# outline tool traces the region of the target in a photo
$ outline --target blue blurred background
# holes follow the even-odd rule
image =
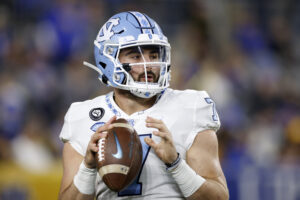
[[[216,102],[222,125],[218,133],[220,148],[220,157],[230,192],[230,199],[253,200],[300,200],[300,36],[300,1],[294,0],[238,0],[90,0],[86,1],[74,0],[1,0],[0,7],[0,200],[38,200],[56,199],[62,173],[61,158],[62,143],[58,138],[64,115],[72,102],[85,100],[110,91],[97,80],[97,74],[81,64],[85,60],[93,62],[93,41],[102,24],[112,15],[121,11],[136,10],[147,14],[159,23],[172,45],[172,87],[176,89],[190,89],[207,90]]]

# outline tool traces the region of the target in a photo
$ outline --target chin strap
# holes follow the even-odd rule
[[[83,64],[84,65],[95,70],[96,71],[102,76],[103,74],[101,70],[99,68],[92,64],[88,62],[84,61]]]
[[[95,70],[96,71],[100,74],[100,78],[97,78],[103,83],[102,79],[103,75],[102,71],[96,66],[88,62],[84,61],[83,64],[84,65],[90,68]],[[110,82],[107,82],[107,85],[112,86]]]

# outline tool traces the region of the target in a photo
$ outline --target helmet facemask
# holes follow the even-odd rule
[[[118,57],[118,63],[115,71],[114,82],[116,82],[119,88],[128,90],[135,95],[139,97],[145,98],[149,98],[161,92],[169,86],[169,80],[170,78],[168,73],[170,64],[170,49],[168,46],[160,45],[136,45],[133,46],[121,48],[117,55]],[[120,83],[120,77],[125,77]]]

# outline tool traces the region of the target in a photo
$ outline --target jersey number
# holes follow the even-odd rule
[[[129,185],[129,186],[118,193],[118,196],[126,196],[137,195],[141,195],[142,191],[142,184],[139,180],[142,170],[143,167],[147,158],[148,154],[150,150],[150,147],[145,143],[144,138],[146,137],[150,137],[153,135],[149,134],[145,134],[143,135],[139,135],[139,136],[142,146],[143,151],[142,166],[140,170],[138,175],[131,185]]]
[[[209,104],[213,104],[213,113],[212,118],[214,121],[218,121],[218,117],[215,105],[215,102],[210,98],[205,98],[205,101]]]

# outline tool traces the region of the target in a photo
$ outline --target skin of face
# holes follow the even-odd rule
[[[133,47],[131,48],[126,48],[121,50],[119,56],[119,61],[122,63],[128,63],[132,64],[133,63],[154,62],[158,62],[159,60],[159,54],[157,49],[153,48],[141,48],[142,53],[143,55],[142,56],[138,48],[139,47]],[[144,65],[133,65],[135,66],[131,66],[131,70],[129,72],[134,80],[135,81],[142,82],[146,82],[145,72],[144,67]],[[154,83],[158,82],[160,70],[160,67],[153,65],[149,65],[149,63],[146,67],[147,71],[147,74],[148,82],[152,82]]]

